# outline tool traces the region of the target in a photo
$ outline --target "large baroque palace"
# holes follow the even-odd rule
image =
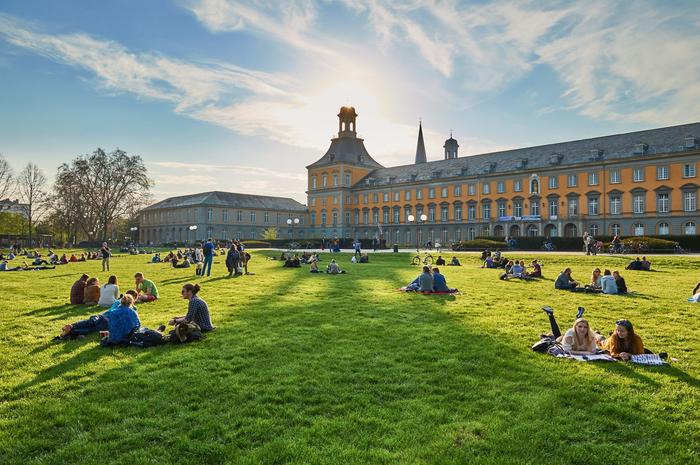
[[[388,243],[412,244],[438,240],[447,243],[483,236],[577,236],[587,231],[594,235],[668,235],[696,234],[698,185],[697,166],[700,156],[700,123],[669,127],[464,157],[458,157],[458,141],[450,137],[444,144],[444,159],[428,162],[420,125],[414,164],[385,168],[368,153],[361,138],[357,137],[357,113],[353,107],[341,107],[338,133],[321,159],[308,166],[307,207],[291,199],[215,192],[168,199],[143,210],[140,237],[145,242],[184,241],[212,236],[220,239],[239,238],[259,238],[263,228],[276,226],[283,237],[384,238]],[[186,238],[189,223],[196,223],[198,233]]]

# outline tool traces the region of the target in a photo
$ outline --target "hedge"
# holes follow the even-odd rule
[[[649,250],[672,251],[677,243],[687,251],[700,251],[700,235],[684,235],[682,236],[635,236],[622,238],[623,243],[628,246],[633,246],[641,242],[645,243]],[[508,249],[502,237],[485,237],[470,241],[464,241],[452,246],[456,250],[482,249],[486,248],[495,249]],[[578,251],[583,249],[582,237],[554,237],[550,239],[558,251]],[[535,237],[516,237],[516,248],[520,250],[541,250],[546,238],[541,236]],[[612,236],[599,236],[595,239],[602,241],[607,249],[612,241]]]

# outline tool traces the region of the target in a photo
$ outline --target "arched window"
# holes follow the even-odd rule
[[[670,233],[670,227],[668,223],[664,222],[663,222],[658,225],[658,234],[661,235],[669,235]]]
[[[685,223],[684,227],[684,231],[686,235],[695,235],[696,233],[696,226],[695,222],[690,221],[692,222],[689,222]]]
[[[520,235],[520,227],[517,225],[512,225],[510,229],[510,236],[513,237],[519,237]]]
[[[539,235],[539,227],[533,224],[531,225],[529,225],[527,229],[527,233],[529,237],[535,237]]]
[[[470,240],[474,240],[476,236],[476,230],[474,227],[470,227],[467,231],[467,239]]]
[[[497,226],[494,226],[494,236],[499,237],[504,237],[504,230],[503,226],[499,225],[495,225]]]

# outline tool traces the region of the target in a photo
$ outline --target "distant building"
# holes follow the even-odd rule
[[[215,191],[169,198],[148,207],[139,213],[139,243],[158,244],[173,242],[187,242],[200,241],[210,237],[218,240],[249,239],[261,240],[263,230],[270,228],[277,228],[279,238],[299,238],[307,236],[308,216],[306,206],[290,198],[275,197]]]
[[[27,218],[28,206],[29,205],[20,203],[18,199],[13,201],[8,198],[0,201],[0,212],[19,214]]]
[[[322,158],[308,166],[309,235],[313,237],[384,238],[390,243],[413,244],[437,240],[446,243],[484,236],[581,236],[585,230],[594,235],[693,235],[697,233],[698,209],[698,189],[697,165],[700,161],[700,123],[690,124],[464,157],[458,157],[458,144],[451,134],[444,144],[444,160],[427,161],[421,123],[414,164],[385,168],[373,159],[356,133],[356,110],[352,107],[342,107],[339,114],[339,132]]]

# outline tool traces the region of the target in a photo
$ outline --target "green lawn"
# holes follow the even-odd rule
[[[287,269],[256,251],[250,266],[256,275],[225,279],[223,257],[215,260],[213,277],[197,280],[193,270],[175,270],[161,264],[146,264],[147,256],[114,257],[111,265],[123,291],[132,285],[134,271],[142,271],[159,285],[161,300],[138,308],[143,325],[153,328],[171,316],[185,313],[186,302],[179,298],[182,283],[199,281],[217,330],[201,342],[181,347],[100,349],[95,336],[63,343],[50,342],[62,325],[97,313],[96,309],[66,304],[70,285],[82,271],[107,281],[98,261],[63,266],[51,271],[0,274],[4,300],[0,304],[0,464],[139,464],[143,463],[346,464],[675,464],[700,463],[700,306],[685,302],[700,275],[700,259],[693,257],[654,257],[655,273],[624,272],[625,258],[543,255],[545,279],[538,282],[504,282],[497,279],[499,271],[479,269],[476,255],[460,254],[462,268],[443,267],[449,284],[465,292],[458,296],[425,296],[396,292],[419,273],[406,254],[371,255],[371,264],[351,265],[347,253],[338,258],[350,273],[338,276],[312,275],[307,268]],[[621,363],[583,363],[532,353],[530,345],[549,329],[541,305],[552,305],[563,328],[572,323],[578,305],[584,306],[593,327],[607,333],[619,317],[630,318],[649,349],[666,352],[678,360],[667,367],[644,367]],[[593,266],[622,270],[634,297],[588,295],[553,291],[553,278],[568,264],[578,279],[587,279]],[[528,260],[537,255],[517,254]]]

